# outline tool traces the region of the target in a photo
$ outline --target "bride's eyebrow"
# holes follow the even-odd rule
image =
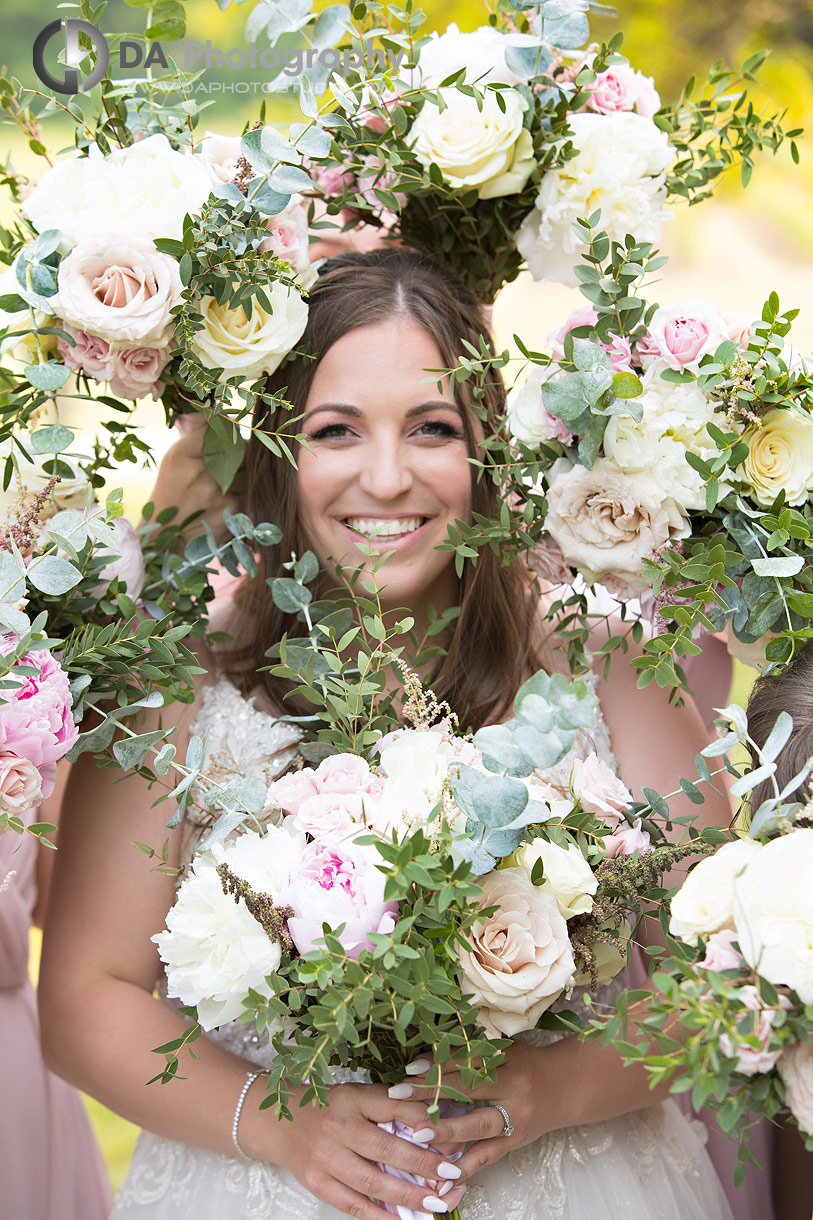
[[[462,413],[457,404],[446,400],[437,400],[419,404],[408,409],[404,418],[412,418],[418,415],[429,413],[441,409],[445,409],[453,412],[462,418]],[[326,412],[333,412],[353,418],[362,418],[364,413],[360,408],[351,405],[338,403],[339,404],[324,404],[317,407],[307,413],[303,421],[310,420],[313,416]]]

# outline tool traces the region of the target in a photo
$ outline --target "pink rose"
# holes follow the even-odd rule
[[[126,518],[118,517],[111,525],[116,538],[117,550],[106,547],[99,548],[98,555],[111,555],[110,562],[105,565],[100,574],[103,581],[108,584],[116,578],[124,583],[127,596],[134,600],[140,595],[145,581],[145,566],[139,537],[136,530]]]
[[[554,360],[561,361],[565,358],[564,343],[566,335],[572,330],[582,327],[594,327],[598,320],[598,314],[592,307],[588,306],[573,310],[563,326],[548,336],[548,341],[551,346],[551,354]],[[600,346],[609,354],[614,371],[630,371],[631,351],[629,340],[622,336],[612,335],[609,342],[601,342]],[[572,438],[568,432],[568,440],[558,437],[554,439],[563,439],[565,444],[571,444]]]
[[[42,796],[43,781],[40,772],[28,758],[21,758],[15,754],[3,752],[0,756],[0,813],[18,817],[36,805]]]
[[[60,337],[57,341],[57,348],[64,362],[74,371],[83,371],[89,376],[100,381],[108,381],[111,367],[110,344],[104,339],[62,322],[61,326],[75,341],[73,346]]]
[[[112,354],[108,377],[111,394],[127,399],[138,399],[148,396],[158,399],[165,389],[159,378],[169,360],[169,346],[164,346],[159,348],[147,347],[134,348],[116,351]]]
[[[325,166],[312,161],[307,164],[307,170],[320,195],[326,198],[342,195],[346,191],[354,189],[355,178],[352,172],[340,166]]]
[[[738,1040],[735,1050],[731,1037],[724,1032],[719,1039],[720,1050],[725,1057],[737,1059],[737,1071],[748,1076],[770,1072],[774,1068],[782,1053],[781,1049],[768,1051],[774,1021],[776,1014],[775,1009],[763,1008],[757,987],[749,985],[738,990],[738,997],[749,1011],[759,1015],[755,1018],[743,1013],[737,1024],[738,1036],[756,1039],[758,1047]],[[790,1004],[786,997],[779,997],[784,1007],[790,1008]]]
[[[584,759],[575,761],[571,775],[571,786],[573,794],[586,812],[593,813],[615,831],[622,819],[622,813],[632,805],[633,799],[629,791],[608,765],[601,760],[594,751]]]
[[[381,94],[380,108],[384,108],[387,112],[386,116],[379,114],[368,108],[360,109],[355,116],[355,122],[363,126],[375,134],[383,134],[391,125],[390,113],[399,102],[401,97],[399,90],[388,90]]]
[[[724,336],[741,348],[746,349],[754,332],[755,318],[751,315],[743,313],[734,312],[722,314],[722,320]]]
[[[589,86],[590,94],[587,104],[587,108],[599,113],[610,113],[634,111],[638,114],[651,119],[660,108],[660,98],[654,86],[653,78],[644,76],[641,72],[634,70],[629,64],[621,63],[598,74],[593,85]]]
[[[306,832],[318,839],[345,837],[353,826],[357,826],[363,821],[363,796],[359,791],[346,793],[326,791],[317,793],[303,800],[291,820],[298,829]]]
[[[362,792],[374,777],[367,762],[356,754],[342,753],[326,757],[318,766],[314,775],[314,782],[318,792],[348,794]]]
[[[633,854],[635,851],[644,852],[650,849],[650,834],[643,830],[641,819],[637,819],[632,826],[625,824],[620,825],[612,834],[603,838],[602,845],[608,858],[614,858],[620,856]]]
[[[13,689],[0,690],[0,750],[4,754],[12,753],[26,759],[41,770],[58,761],[72,747],[79,734],[71,714],[72,703],[67,676],[49,651],[41,650],[25,654],[19,663],[36,669],[36,673],[24,676],[19,686]],[[52,773],[45,771],[42,796],[48,796],[53,786]],[[11,670],[13,676],[16,665]]]
[[[316,274],[310,267],[308,219],[306,203],[301,195],[293,195],[283,211],[267,220],[269,236],[260,243],[259,250],[263,253],[270,253],[279,259],[288,263],[292,274],[298,277],[303,286],[308,287],[315,278]]]
[[[698,963],[698,967],[717,972],[740,968],[744,960],[738,949],[734,948],[734,942],[738,939],[735,931],[728,929],[724,929],[709,936],[706,946],[706,952],[704,958]]]
[[[531,569],[544,580],[553,586],[572,583],[574,578],[572,570],[565,560],[555,540],[548,534],[544,534],[536,545],[528,551],[527,561]]]
[[[458,979],[463,995],[472,995],[472,1001],[479,1009],[478,1020],[490,1037],[509,1036],[534,1028],[538,1019],[572,982],[575,968],[567,927],[553,894],[532,884],[524,868],[509,868],[492,872],[479,879],[482,907],[496,906],[497,910],[476,923],[469,936],[471,950],[459,944],[455,950],[460,969]]]
[[[305,768],[299,771],[289,773],[274,781],[268,786],[266,802],[266,809],[280,808],[289,814],[296,814],[302,802],[315,795],[319,790],[314,778],[316,772],[311,768]]]
[[[784,1084],[787,1104],[801,1131],[807,1135],[813,1135],[813,1041],[808,1040],[792,1046],[785,1050],[779,1061],[778,1070]]]
[[[716,349],[727,337],[722,318],[718,311],[704,302],[690,302],[683,305],[656,310],[649,325],[646,343],[637,345],[636,354],[645,367],[654,359],[660,359],[669,367],[679,371],[689,367],[696,369],[704,354],[713,354]]]
[[[386,933],[393,929],[397,903],[384,900],[385,877],[377,866],[382,860],[374,849],[352,844],[330,844],[314,840],[307,846],[292,873],[290,887],[280,898],[280,905],[290,905],[295,911],[288,923],[290,933],[299,952],[306,953],[317,947],[323,935],[323,922],[333,929],[345,925],[338,938],[349,955],[356,958],[364,948],[373,948],[369,933]]]
[[[624,336],[612,335],[609,342],[600,344],[609,355],[612,367],[615,372],[624,372],[631,371],[632,353],[629,339]]]

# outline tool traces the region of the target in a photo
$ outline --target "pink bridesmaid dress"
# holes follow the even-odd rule
[[[47,1069],[41,1054],[35,995],[28,973],[29,933],[36,896],[36,861],[39,848],[35,837],[7,831],[0,834],[0,915],[0,1217],[4,1220],[105,1220],[112,1206],[108,1177],[79,1093]]]

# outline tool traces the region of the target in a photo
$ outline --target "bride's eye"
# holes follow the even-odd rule
[[[456,427],[444,420],[429,420],[422,424],[418,431],[418,435],[428,437],[431,439],[463,439],[464,435],[462,428]]]
[[[309,439],[313,441],[343,439],[350,435],[350,431],[346,424],[334,423],[325,426],[311,434]]]

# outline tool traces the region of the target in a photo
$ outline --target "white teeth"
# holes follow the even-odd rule
[[[421,517],[397,520],[387,519],[347,518],[345,522],[347,527],[365,536],[370,537],[374,534],[378,537],[399,537],[415,531],[424,523],[425,518]]]

